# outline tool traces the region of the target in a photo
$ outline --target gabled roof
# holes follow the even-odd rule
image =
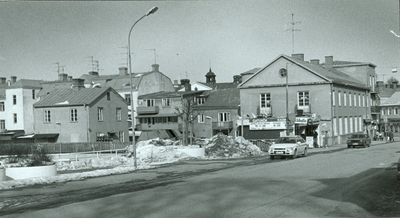
[[[206,92],[208,93],[208,97],[205,103],[201,105],[196,105],[195,109],[199,109],[203,110],[208,109],[227,108],[230,108],[235,109],[239,107],[240,101],[240,90],[236,88],[233,88],[229,89],[219,89]]]
[[[369,65],[373,66],[375,69],[376,65],[373,64],[368,62],[361,62],[345,61],[341,61],[335,60],[337,61],[333,61],[333,65],[334,67],[347,66],[354,66]],[[326,63],[322,64],[322,65],[326,65],[324,64]]]
[[[384,103],[381,104],[381,106],[390,105],[400,105],[400,91],[396,91],[398,92],[393,93],[391,97],[387,99]]]
[[[37,102],[32,106],[37,107],[51,107],[68,106],[72,106],[89,105],[96,101],[100,97],[105,93],[111,91],[115,92],[115,94],[121,98],[121,100],[125,101],[115,90],[110,87],[104,87],[100,88],[83,88],[79,90],[69,89],[56,89],[51,92],[48,95],[44,96]]]
[[[19,80],[13,84],[12,84],[5,89],[9,89],[22,88],[29,89],[41,89],[42,87],[41,82],[43,82],[43,80],[33,80],[25,79],[21,79]]]
[[[303,68],[325,80],[330,83],[353,86],[355,87],[369,89],[369,88],[365,86],[362,82],[352,77],[333,68],[332,71],[327,70],[319,65],[304,61],[282,54],[273,60],[268,64],[255,73],[249,78],[238,86],[238,88],[242,87],[246,82],[250,80],[280,58],[284,58],[293,63]]]

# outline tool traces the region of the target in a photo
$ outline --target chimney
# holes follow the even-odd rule
[[[233,82],[236,84],[238,84],[242,82],[242,76],[240,75],[234,75],[233,78]]]
[[[84,79],[79,79],[80,78],[76,79],[73,79],[73,84],[72,89],[77,91],[83,88],[85,88],[84,83]]]
[[[159,65],[157,64],[153,64],[152,67],[152,72],[159,72]]]
[[[94,76],[98,76],[99,75],[98,72],[94,71],[90,71],[89,74],[90,75]]]
[[[181,79],[181,85],[185,87],[185,91],[191,91],[191,89],[190,80],[188,79]]]
[[[11,84],[13,84],[17,81],[17,77],[15,76],[11,76]]]
[[[310,60],[311,64],[318,65],[319,65],[319,59],[312,59]]]
[[[292,57],[298,60],[304,61],[304,54],[300,53],[296,54],[292,54]]]
[[[325,56],[325,69],[329,71],[332,71],[333,67],[333,56]]]
[[[123,76],[128,75],[128,68],[126,67],[120,67],[118,68],[119,70],[119,76]]]
[[[0,84],[6,84],[6,77],[0,77]]]
[[[67,81],[68,75],[64,73],[61,73],[58,75],[59,81]]]
[[[68,80],[67,78],[68,81],[73,81],[73,77],[72,76],[68,76]]]

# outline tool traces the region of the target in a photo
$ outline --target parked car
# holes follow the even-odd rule
[[[358,134],[352,134],[347,140],[347,144],[348,148],[349,148],[357,146],[369,147],[371,143],[371,138],[366,134],[360,133],[356,133]]]
[[[307,153],[308,145],[304,139],[302,137],[298,136],[285,136],[277,139],[270,147],[268,152],[270,156],[271,159],[273,159],[277,156],[284,157],[288,157],[295,158],[300,155],[307,156]]]

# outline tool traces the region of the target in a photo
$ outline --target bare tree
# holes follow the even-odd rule
[[[197,118],[197,114],[193,116],[194,112],[194,108],[195,104],[194,97],[182,97],[181,100],[181,107],[175,107],[176,111],[175,113],[182,119],[183,129],[183,136],[182,141],[184,146],[188,146],[189,131],[189,127],[191,127],[191,132],[190,130],[191,136],[191,145],[193,142],[193,121]]]

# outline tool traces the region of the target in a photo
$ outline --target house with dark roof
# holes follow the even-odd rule
[[[243,134],[246,139],[258,139],[275,138],[290,133],[304,136],[311,144],[322,145],[325,137],[329,137],[329,143],[343,143],[350,134],[358,132],[367,132],[372,135],[371,129],[365,121],[371,120],[371,85],[367,79],[361,81],[354,77],[335,68],[332,56],[325,56],[325,64],[319,64],[319,60],[304,61],[304,54],[294,54],[290,56],[282,54],[245,80],[239,85],[241,102],[240,102],[243,120]],[[363,75],[369,79],[367,75],[374,75],[367,70]]]
[[[226,135],[238,136],[237,123],[239,113],[240,103],[240,93],[239,89],[235,88],[227,88],[225,89],[218,89],[207,91],[203,94],[206,98],[203,104],[198,104],[194,107],[197,118],[194,122],[194,136],[201,138],[209,138],[219,133],[222,133]]]
[[[33,105],[34,129],[34,134],[35,142],[90,142],[114,140],[124,142],[129,140],[128,129],[128,103],[112,88],[107,86],[103,87],[85,88],[82,79],[78,79],[79,84],[67,89],[55,89],[50,92]]]
[[[136,128],[139,132],[140,135],[138,140],[145,140],[153,138],[165,138],[176,139],[180,138],[185,128],[182,116],[178,115],[177,107],[182,111],[182,100],[187,99],[194,100],[191,102],[196,103],[196,98],[202,95],[204,91],[188,91],[184,92],[161,92],[138,96],[137,116],[135,117],[137,122]],[[192,133],[191,128],[188,127],[188,131]]]
[[[381,119],[377,122],[377,130],[380,132],[389,132],[387,131],[396,132],[400,132],[400,91],[396,91],[392,94],[391,94],[389,98],[385,99],[385,101],[381,103],[379,107],[381,116],[380,115]]]

